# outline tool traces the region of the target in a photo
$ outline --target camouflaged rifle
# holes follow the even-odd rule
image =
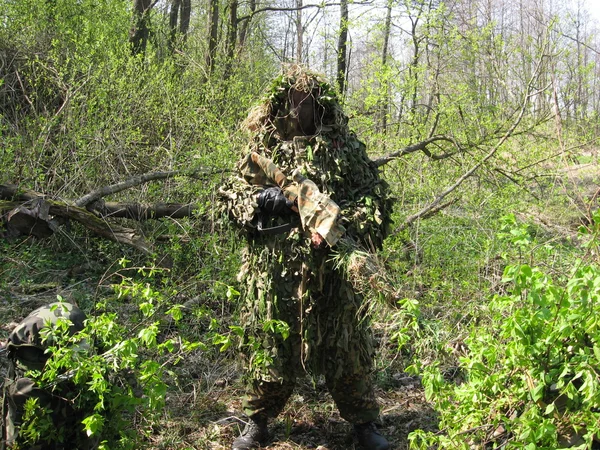
[[[251,151],[241,165],[240,170],[245,180],[252,185],[265,185],[274,184],[282,189],[285,196],[289,201],[297,206],[303,229],[308,230],[312,233],[318,233],[323,237],[329,246],[333,247],[345,232],[345,228],[337,223],[340,212],[339,206],[325,194],[321,193],[315,183],[301,175],[298,169],[292,175],[291,180],[269,159]],[[268,235],[277,227],[264,228],[264,218],[259,218],[259,230],[266,231]],[[279,227],[289,230],[290,224],[284,224]]]

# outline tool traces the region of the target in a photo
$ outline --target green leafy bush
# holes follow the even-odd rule
[[[178,333],[166,333],[164,323],[178,323],[183,317],[183,307],[169,302],[174,293],[168,289],[158,290],[151,281],[158,274],[154,268],[128,268],[121,272],[122,281],[114,286],[115,296],[96,304],[96,312],[90,315],[83,330],[70,337],[68,323],[59,323],[56,327],[44,329],[42,334],[51,356],[42,371],[31,371],[27,374],[44,388],[59,393],[71,403],[75,411],[84,411],[81,421],[86,434],[100,443],[100,449],[136,449],[142,447],[146,435],[151,432],[163,413],[169,377],[174,377],[173,368],[188,352],[205,347],[202,343],[188,341]],[[49,418],[33,400],[27,405],[21,434],[32,441],[60,439]],[[135,309],[127,314],[127,323],[114,311],[125,303]],[[128,261],[122,260],[124,269]]]
[[[435,365],[425,368],[423,375],[426,396],[440,413],[440,433],[415,432],[410,436],[412,448],[423,449],[432,447],[458,449],[486,448],[527,449],[591,448],[592,442],[600,438],[600,267],[590,258],[579,260],[568,275],[554,279],[538,268],[525,264],[508,265],[504,272],[503,281],[513,286],[508,294],[495,296],[489,303],[490,324],[485,328],[475,325],[466,343],[468,350],[460,359],[463,383],[448,382]],[[524,227],[504,231],[522,250],[533,241]],[[597,229],[588,239],[589,257],[597,256],[593,249],[598,233]],[[594,218],[599,224],[600,213]]]

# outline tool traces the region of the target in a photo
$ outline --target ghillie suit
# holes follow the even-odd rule
[[[366,153],[365,145],[348,129],[348,118],[344,115],[333,90],[321,77],[297,66],[293,66],[273,82],[264,102],[250,113],[244,124],[254,134],[249,147],[237,166],[239,174],[220,190],[229,216],[243,228],[248,240],[239,277],[245,301],[242,317],[245,327],[244,350],[247,357],[250,391],[244,402],[244,410],[252,420],[274,417],[280,412],[293,390],[296,376],[304,371],[313,375],[322,374],[343,418],[356,424],[374,421],[379,414],[370,379],[374,349],[364,297],[331,260],[332,252],[342,246],[371,250],[380,249],[389,227],[391,208],[387,185],[380,177],[377,169]],[[261,194],[274,187],[282,190],[290,205],[273,214],[261,207],[270,200],[261,199]],[[326,241],[313,240],[316,233]]]
[[[51,340],[43,342],[42,337],[45,331],[51,328],[60,330],[70,336],[84,328],[85,314],[77,307],[65,302],[57,302],[37,309],[30,313],[10,334],[6,348],[7,356],[9,360],[9,372],[4,381],[3,394],[3,404],[4,438],[9,448],[36,450],[65,449],[92,449],[94,445],[85,435],[80,422],[83,418],[79,412],[75,410],[67,399],[73,387],[67,376],[50,386],[42,386],[31,377],[25,375],[29,371],[42,372],[46,363],[50,356],[46,351],[49,345],[54,345]],[[29,414],[34,422],[28,430],[22,429],[23,420]]]

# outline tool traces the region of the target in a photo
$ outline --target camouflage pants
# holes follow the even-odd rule
[[[358,424],[376,420],[379,414],[379,408],[375,398],[371,384],[368,379],[361,379],[352,376],[336,379],[326,378],[326,385],[334,400],[342,418],[351,423]],[[294,390],[295,380],[287,380],[280,382],[267,382],[255,380],[252,384],[251,391],[247,393],[243,403],[245,413],[251,418],[255,419],[263,417],[268,418],[276,417],[281,411]]]
[[[254,341],[260,343],[259,352],[268,353],[270,361],[262,366],[252,363],[266,358],[257,358],[256,346],[249,352],[248,393],[244,400],[244,411],[251,418],[265,417],[269,419],[278,415],[293,392],[297,376],[307,372],[312,375],[324,374],[327,387],[343,418],[352,423],[362,423],[375,420],[379,412],[371,381],[373,342],[361,295],[355,292],[350,284],[336,273],[325,270],[318,275],[302,274],[302,270],[284,270],[273,266],[271,272],[276,281],[268,285],[268,280],[261,279],[263,289],[253,288],[254,284],[250,283],[248,295],[253,302],[248,305],[246,329]],[[263,325],[271,320],[279,320],[289,324],[289,336],[267,331]],[[262,302],[270,307],[261,309],[257,306]],[[299,286],[305,286],[304,292],[299,293]]]

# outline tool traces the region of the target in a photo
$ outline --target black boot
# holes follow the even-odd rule
[[[389,443],[379,432],[374,422],[366,422],[368,423],[354,425],[355,430],[357,435],[359,444],[366,450],[389,450]]]
[[[257,448],[267,440],[268,436],[267,423],[267,419],[250,419],[241,434],[233,443],[232,450],[248,450]]]

